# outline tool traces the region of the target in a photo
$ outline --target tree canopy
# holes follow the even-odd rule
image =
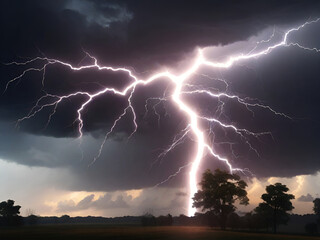
[[[14,201],[12,200],[8,200],[0,203],[0,215],[4,217],[11,217],[18,216],[19,213],[20,215],[20,210],[21,206],[18,205],[14,206]]]
[[[320,222],[320,198],[316,198],[315,200],[314,198],[313,204],[314,202],[313,210],[316,216],[317,214],[318,218],[317,220],[319,224]]]
[[[317,198],[313,201],[314,205],[313,210],[315,214],[319,216],[320,218],[320,198]]]
[[[193,207],[199,208],[203,211],[209,210],[219,217],[220,225],[222,229],[225,229],[227,217],[230,213],[234,212],[236,208],[234,205],[235,201],[239,201],[240,204],[247,205],[249,201],[246,190],[245,189],[247,186],[246,182],[240,179],[238,175],[229,173],[218,169],[213,174],[208,168],[203,174],[200,184],[201,189],[194,195],[193,200],[194,200]]]
[[[21,206],[17,205],[15,206],[13,200],[8,200],[0,203],[0,214],[1,218],[0,220],[0,224],[11,225],[16,225],[20,224],[21,220],[21,218],[19,215]]]

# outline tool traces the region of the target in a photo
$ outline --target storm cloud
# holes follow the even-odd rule
[[[0,28],[2,37],[0,62],[23,61],[38,56],[45,56],[70,62],[75,65],[89,61],[85,56],[84,50],[96,57],[100,63],[115,66],[130,66],[140,78],[147,76],[159,69],[181,69],[187,60],[194,57],[197,47],[206,47],[207,57],[214,58],[219,51],[231,54],[233,50],[243,51],[242,46],[268,36],[274,27],[280,31],[320,16],[320,1],[200,1],[76,1],[0,1]],[[102,96],[91,103],[84,115],[84,136],[81,143],[78,138],[77,123],[73,123],[84,97],[76,97],[62,103],[46,128],[49,111],[45,110],[35,117],[21,123],[17,129],[14,122],[27,114],[44,91],[59,95],[81,90],[92,92],[106,85],[121,88],[130,81],[126,74],[87,70],[75,73],[63,66],[55,65],[47,68],[45,75],[45,86],[41,85],[42,73],[31,72],[8,88],[0,97],[0,158],[29,166],[38,166],[50,168],[66,168],[70,173],[70,181],[63,187],[68,190],[111,191],[152,187],[166,179],[181,167],[189,163],[194,150],[192,136],[163,159],[158,159],[158,155],[167,148],[177,132],[185,128],[187,121],[169,100],[155,106],[161,116],[160,121],[152,109],[157,102],[149,102],[148,108],[150,112],[146,114],[145,104],[149,97],[161,97],[171,84],[164,79],[147,87],[138,87],[133,101],[137,114],[138,130],[132,138],[126,140],[133,128],[130,113],[121,121],[103,149],[101,157],[91,165],[105,134],[125,107],[126,100],[113,95]],[[224,120],[255,132],[271,132],[273,136],[251,139],[254,147],[259,150],[259,157],[239,138],[216,127],[215,148],[225,156],[230,157],[235,166],[250,169],[257,177],[280,176],[288,177],[297,175],[316,173],[320,168],[320,147],[318,139],[320,132],[318,104],[320,100],[319,65],[320,55],[313,52],[306,52],[298,48],[290,47],[275,51],[266,56],[236,65],[227,71],[209,72],[216,77],[221,76],[229,83],[229,92],[253,99],[257,99],[280,112],[292,116],[293,120],[272,114],[265,109],[255,109],[255,115],[236,102],[227,101]],[[124,204],[121,199],[109,200],[107,194],[102,200],[94,200],[91,195],[77,203],[71,202],[61,202],[60,209],[74,209]],[[319,23],[294,35],[295,40],[313,47],[319,47]],[[0,89],[4,91],[7,81],[23,73],[23,67],[0,64]],[[210,99],[193,99],[198,111],[208,113],[215,111]],[[187,168],[178,176],[163,184],[171,187],[184,186],[187,176]],[[207,157],[202,169],[226,166]],[[196,75],[194,80],[210,85],[208,79]],[[233,142],[232,150],[224,142]],[[233,158],[234,152],[239,158]]]

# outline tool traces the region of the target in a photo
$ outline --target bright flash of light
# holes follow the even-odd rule
[[[225,61],[218,62],[207,59],[203,53],[203,49],[199,49],[197,56],[192,61],[191,66],[185,69],[182,74],[173,74],[168,71],[158,72],[145,79],[140,79],[131,69],[120,67],[103,66],[99,64],[97,59],[86,52],[87,57],[91,59],[92,63],[78,67],[66,62],[55,59],[44,57],[39,57],[23,62],[14,62],[6,64],[8,65],[21,65],[26,67],[31,64],[37,62],[43,63],[40,68],[31,67],[26,69],[18,76],[7,82],[5,92],[10,85],[24,77],[28,72],[37,71],[43,73],[42,84],[45,85],[45,72],[47,67],[54,64],[61,65],[74,71],[80,71],[86,69],[94,69],[102,71],[122,72],[127,74],[131,80],[129,84],[122,89],[107,87],[101,87],[101,90],[91,93],[84,91],[74,92],[63,96],[47,93],[38,99],[36,103],[28,114],[17,121],[18,124],[25,120],[30,119],[34,117],[45,108],[51,108],[51,113],[49,114],[46,126],[50,123],[52,116],[56,113],[58,105],[63,101],[80,95],[87,98],[77,110],[77,117],[74,122],[78,124],[79,139],[83,136],[83,112],[94,99],[99,96],[110,93],[127,98],[127,104],[123,111],[115,120],[109,131],[106,134],[97,154],[94,158],[92,164],[100,157],[103,147],[109,136],[114,130],[120,120],[128,114],[132,114],[132,121],[134,128],[129,138],[137,131],[138,125],[136,121],[136,113],[131,101],[134,96],[136,87],[140,85],[147,85],[155,81],[165,79],[169,81],[173,84],[173,92],[169,97],[165,96],[162,98],[152,98],[159,102],[172,100],[175,105],[184,113],[188,123],[187,127],[179,134],[174,138],[173,143],[158,157],[163,157],[178,145],[192,132],[193,139],[196,145],[196,152],[189,163],[179,168],[177,172],[171,175],[165,180],[156,185],[160,185],[174,177],[187,167],[191,167],[189,174],[189,192],[188,215],[193,216],[196,210],[192,205],[192,198],[197,191],[197,175],[200,164],[206,153],[210,155],[214,158],[224,162],[231,172],[236,171],[246,171],[246,169],[234,168],[228,159],[218,154],[208,140],[207,132],[199,125],[203,121],[217,125],[224,129],[229,129],[239,135],[251,149],[258,153],[246,138],[248,135],[256,137],[266,134],[272,134],[268,132],[257,133],[220,121],[218,117],[204,116],[197,112],[182,98],[184,95],[193,94],[207,95],[219,101],[224,98],[235,100],[252,112],[251,108],[258,107],[271,111],[273,114],[290,119],[290,116],[274,110],[269,106],[263,104],[250,102],[238,96],[225,93],[215,89],[206,88],[202,89],[192,89],[193,85],[187,82],[193,75],[198,74],[197,71],[202,66],[207,66],[213,68],[221,68],[226,69],[243,60],[253,59],[268,54],[278,48],[283,47],[296,47],[310,51],[319,52],[319,49],[302,46],[300,43],[290,42],[288,39],[289,35],[303,28],[308,25],[319,22],[320,18],[309,21],[297,27],[290,29],[283,34],[281,41],[271,44],[271,40],[274,36],[275,32],[274,30],[269,39],[257,43],[256,47],[246,54],[232,55]],[[269,44],[270,45],[261,50],[257,50],[260,43]],[[160,118],[154,107],[155,114]],[[148,100],[145,107],[148,110]],[[213,79],[219,81],[225,81],[220,79]]]

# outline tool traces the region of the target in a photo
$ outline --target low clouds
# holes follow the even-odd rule
[[[308,193],[307,195],[302,195],[296,200],[303,202],[313,202],[314,199],[312,195]]]
[[[134,215],[142,215],[148,212],[152,214],[158,215],[171,213],[177,215],[185,212],[187,196],[185,195],[178,195],[175,193],[182,193],[180,189],[162,188],[160,189],[147,189],[141,190],[137,196],[133,196],[126,192],[122,192],[106,193],[96,197],[92,194],[86,196],[77,203],[71,199],[58,202],[56,210],[57,213],[68,213],[73,215],[76,213],[81,213],[81,211],[92,210],[106,216],[112,216],[120,213]]]
[[[120,195],[116,196],[116,199],[112,200],[112,195],[108,193],[102,196],[101,196],[96,200],[94,200],[95,195],[93,194],[87,196],[81,200],[76,204],[73,200],[68,200],[62,201],[57,204],[57,212],[71,212],[85,210],[92,208],[99,210],[117,209],[122,208],[127,208],[129,207],[128,203],[131,199],[131,197],[127,196],[126,197],[127,202],[122,195]]]
[[[109,139],[103,149],[101,157],[92,165],[93,158],[97,155],[102,139],[86,135],[82,138],[81,148],[79,148],[79,140],[75,140],[71,138],[58,138],[27,134],[13,128],[12,125],[0,124],[0,129],[3,129],[0,139],[3,143],[0,147],[0,157],[26,166],[38,166],[50,168],[63,168],[69,171],[69,180],[64,184],[58,187],[65,190],[106,191],[137,189],[148,187],[152,187],[166,179],[168,176],[176,172],[180,166],[185,164],[189,159],[179,158],[184,153],[191,153],[193,149],[189,144],[177,148],[175,152],[168,154],[167,158],[161,162],[157,161],[157,157],[160,152],[159,148],[161,140],[161,135],[156,138],[148,137],[148,143],[145,142],[145,138],[139,135],[135,136],[128,143],[126,139],[122,141]],[[182,185],[186,179],[187,171],[181,171],[183,172],[169,183],[173,186]],[[168,142],[171,136],[166,136]]]

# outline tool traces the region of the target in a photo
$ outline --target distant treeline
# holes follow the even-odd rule
[[[85,217],[71,217],[67,215],[64,215],[60,217],[43,217],[32,215],[25,217],[19,217],[19,220],[13,223],[28,225],[43,224],[100,224],[131,225],[156,226],[168,226],[172,225],[191,226],[204,226],[219,227],[218,219],[215,215],[208,213],[203,214],[197,214],[193,217],[190,217],[183,215],[173,217],[169,214],[165,216],[156,217],[150,214],[146,214],[143,216],[129,216],[109,218],[103,217],[95,217],[91,216]],[[227,228],[235,230],[243,230],[266,231],[271,230],[271,226],[268,226],[266,221],[251,213],[240,216],[235,213],[233,213],[228,216],[227,224]],[[290,217],[290,221],[288,225],[282,225],[281,230],[285,232],[305,232],[305,226],[309,223],[316,222],[317,216],[313,214],[301,215],[292,214]],[[0,225],[6,225],[4,221],[2,221],[0,216]]]
[[[266,231],[272,231],[272,227],[267,219],[262,218],[260,215],[250,212],[240,216],[236,213],[232,213],[228,215],[226,226],[228,229],[237,230]],[[317,216],[314,214],[299,215],[295,214],[289,214],[288,217],[290,220],[289,222],[281,226],[280,230],[283,232],[290,232],[301,233],[305,232],[313,234],[317,233],[317,229],[310,229],[310,225],[315,222],[317,222]],[[217,228],[219,227],[219,218],[215,215],[209,212],[202,214],[197,214],[193,217],[188,217],[184,215],[180,215],[179,217],[173,217],[174,225],[193,226],[209,226]]]
[[[71,217],[67,215],[64,215],[60,217],[53,216],[47,217],[43,217],[32,215],[30,215],[30,216],[22,218],[24,224],[29,225],[40,224],[38,225],[45,224],[117,224],[122,225],[120,224],[140,225],[141,223],[141,217],[139,216],[132,216],[116,217],[112,218],[100,217],[89,216],[85,217]]]
[[[184,215],[173,217],[169,214],[165,216],[160,216],[156,217],[149,213],[147,213],[142,216],[129,216],[109,218],[101,217],[71,217],[67,214],[60,217],[42,217],[31,214],[27,217],[23,217],[19,215],[21,206],[14,205],[14,201],[9,199],[0,203],[0,226],[7,226],[55,224],[99,224],[128,225],[157,226],[169,226],[173,225],[194,226],[204,226],[219,227],[223,226],[223,229],[263,231],[269,231],[275,228],[273,220],[275,216],[274,211],[269,207],[265,208],[266,204],[261,204],[253,211],[245,214],[239,215],[234,210],[223,216],[219,215],[215,209],[202,213],[197,213],[192,218]],[[293,214],[289,214],[284,211],[278,213],[277,218],[277,225],[281,226],[281,232],[294,232],[298,233],[306,232],[311,235],[317,235],[320,222],[320,199],[314,200],[314,210],[315,214],[304,215],[302,216]],[[285,187],[285,185],[278,184],[278,185],[271,185],[267,187]]]
[[[166,216],[162,216],[156,217],[150,214],[145,214],[145,215],[141,217],[141,224],[144,226],[169,226],[173,225],[173,217],[169,214]]]

